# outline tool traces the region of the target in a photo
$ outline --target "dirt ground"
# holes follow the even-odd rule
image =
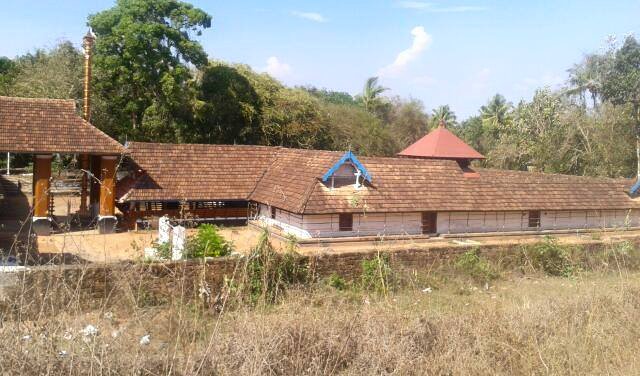
[[[40,253],[56,254],[63,253],[75,256],[85,261],[92,262],[116,262],[142,259],[144,255],[144,249],[152,246],[159,236],[157,230],[128,232],[113,234],[99,234],[94,230],[71,232],[38,237],[38,249]],[[245,226],[220,227],[220,233],[227,241],[231,241],[238,252],[247,253],[258,241],[261,234],[259,229]],[[191,235],[195,233],[197,229],[189,229],[186,234]],[[279,247],[280,243],[277,239],[273,239],[274,246]]]
[[[152,246],[158,235],[157,230],[130,232],[106,235],[93,231],[88,231],[59,234],[38,238],[39,253],[67,253],[89,262],[116,262],[141,259],[144,255],[144,248]],[[511,235],[509,236],[483,236],[464,238],[439,238],[404,240],[342,242],[315,244],[305,244],[297,248],[299,252],[306,255],[329,253],[360,252],[375,250],[424,249],[438,247],[458,247],[474,245],[498,245],[531,243],[542,240],[542,235]],[[220,234],[229,241],[233,242],[236,252],[247,253],[256,245],[261,234],[261,230],[252,226],[220,227]],[[599,240],[606,241],[640,237],[640,230],[633,231],[603,232],[580,234],[554,234],[561,244],[579,244]],[[272,236],[271,240],[276,249],[284,250],[287,244]],[[190,229],[187,234],[193,234],[198,230]]]

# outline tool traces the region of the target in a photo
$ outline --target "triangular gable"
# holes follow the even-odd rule
[[[368,171],[365,167],[357,158],[351,151],[348,151],[323,175],[322,180],[323,182],[327,182],[332,175],[344,164],[350,161],[357,169],[361,171],[363,178],[371,184],[371,176]]]

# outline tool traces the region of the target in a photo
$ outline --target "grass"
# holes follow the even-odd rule
[[[211,289],[196,299],[177,294],[167,301],[138,304],[141,294],[134,275],[128,278],[130,299],[119,299],[118,303],[86,311],[73,304],[53,315],[48,314],[50,307],[43,307],[41,313],[32,317],[6,316],[0,329],[0,374],[124,374],[173,375],[336,374],[510,374],[639,374],[640,366],[635,344],[640,343],[640,251],[627,243],[610,247],[604,252],[587,252],[578,248],[549,249],[555,245],[551,242],[517,252],[507,259],[486,258],[477,251],[428,270],[385,270],[394,266],[381,257],[363,266],[365,280],[374,280],[373,275],[395,275],[394,289],[365,288],[360,279],[345,281],[336,274],[304,284],[280,285],[279,300],[269,304],[230,304],[226,297]],[[98,329],[95,335],[84,335],[88,324]],[[186,280],[176,275],[177,286]],[[228,309],[216,309],[220,305],[229,304]]]

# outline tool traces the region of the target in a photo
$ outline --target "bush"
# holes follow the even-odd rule
[[[362,265],[361,286],[364,290],[373,291],[386,295],[388,291],[395,288],[396,277],[394,272],[389,263],[389,255],[378,252],[374,258],[370,260],[363,260]]]
[[[231,243],[226,241],[218,232],[218,228],[216,226],[208,224],[204,224],[199,226],[197,234],[195,236],[188,239],[185,249],[185,258],[192,258],[215,257],[220,257],[228,255],[233,251],[233,247]]]
[[[335,273],[333,273],[328,277],[327,282],[327,284],[331,287],[337,290],[341,291],[346,289],[347,285],[347,283],[344,278]]]
[[[476,248],[466,252],[457,258],[455,265],[457,269],[470,276],[474,279],[480,282],[487,282],[497,278],[498,274],[486,259],[480,255],[480,250]]]
[[[530,246],[523,247],[523,255],[534,269],[543,271],[552,276],[561,276],[568,277],[573,273],[574,269],[573,265],[569,257],[569,253],[566,247],[559,244],[556,238],[546,237],[544,241]]]
[[[170,260],[172,257],[172,247],[170,242],[160,243],[155,242],[157,243],[154,243],[154,247],[156,250],[156,254],[157,258],[164,260]]]
[[[235,289],[241,300],[248,296],[250,304],[262,303],[269,304],[276,303],[290,286],[303,284],[309,281],[309,270],[304,258],[296,252],[290,250],[283,254],[278,254],[269,240],[269,232],[265,228],[256,246],[245,259],[245,264],[237,286]]]

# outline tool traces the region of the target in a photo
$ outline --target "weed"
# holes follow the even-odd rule
[[[378,252],[373,259],[362,261],[362,273],[360,282],[363,289],[367,291],[373,291],[382,294],[386,296],[389,291],[394,289],[397,279],[395,274],[389,263],[389,255]]]
[[[327,279],[327,284],[331,287],[337,290],[343,291],[347,288],[347,284],[346,280],[342,277],[335,273],[332,273]]]
[[[291,250],[281,255],[277,254],[269,239],[270,234],[265,228],[257,245],[246,259],[237,291],[241,300],[248,296],[252,305],[260,302],[268,304],[275,303],[284,293],[289,286],[307,282],[309,278],[308,266],[304,259],[298,254]]]
[[[567,277],[572,275],[575,270],[574,266],[569,257],[569,253],[566,246],[559,244],[556,238],[546,236],[543,242],[528,246],[522,247],[522,254],[525,259],[525,265],[528,264],[536,270],[540,270],[551,276],[562,276]]]
[[[487,260],[480,255],[479,249],[475,248],[468,251],[458,257],[455,264],[456,268],[479,282],[487,282],[497,278],[498,274]]]

